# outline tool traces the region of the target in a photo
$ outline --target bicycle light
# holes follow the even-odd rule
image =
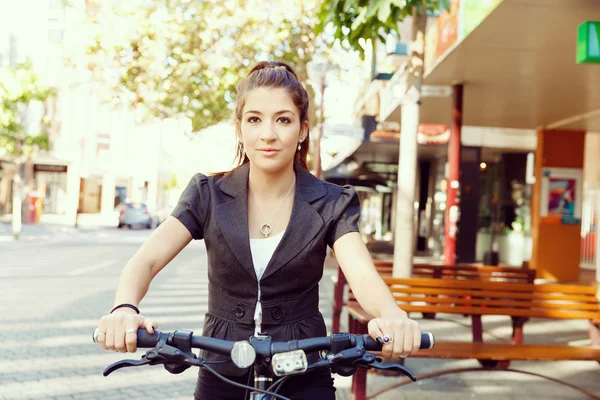
[[[240,368],[247,368],[253,365],[255,361],[256,357],[256,353],[252,345],[247,341],[237,341],[233,346],[231,352],[231,358],[235,365]]]
[[[275,375],[280,376],[285,376],[307,371],[308,364],[305,352],[302,349],[288,352],[276,354],[272,357],[272,368]]]

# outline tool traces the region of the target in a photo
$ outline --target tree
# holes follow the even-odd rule
[[[13,191],[13,235],[17,240],[20,233],[21,219],[22,179],[20,173],[26,158],[41,150],[47,150],[49,145],[48,138],[49,119],[44,115],[40,121],[27,121],[28,110],[33,105],[42,103],[55,94],[54,90],[42,84],[31,63],[28,61],[9,68],[0,68],[0,157],[6,157],[15,162],[17,168],[13,181],[15,185]],[[28,122],[35,126],[39,124],[39,128],[31,129],[24,125]]]
[[[232,115],[236,84],[256,61],[269,59],[283,60],[293,65],[303,81],[307,79],[307,65],[315,55],[327,51],[325,46],[320,47],[314,32],[318,7],[316,0],[297,2],[293,1],[267,2],[256,0],[208,0],[200,1],[176,0],[89,0],[87,10],[88,30],[90,34],[87,40],[87,64],[93,78],[111,89],[105,94],[108,101],[126,104],[144,112],[146,116],[169,117],[189,117],[192,121],[194,130],[202,129],[227,119]],[[307,86],[310,96],[315,98],[311,87]]]
[[[320,21],[319,28],[320,32],[332,26],[334,36],[348,47],[357,50],[364,55],[363,40],[370,39],[374,49],[376,40],[386,41],[388,33],[399,38],[398,25],[405,17],[412,17],[411,53],[405,68],[406,91],[402,101],[401,133],[397,193],[393,276],[398,277],[408,277],[412,275],[412,260],[414,245],[414,211],[417,153],[417,138],[422,81],[424,70],[424,56],[425,32],[428,10],[449,6],[449,0],[328,0],[323,3],[319,15]]]
[[[327,0],[322,3],[318,16],[320,22],[317,26],[318,32],[322,32],[328,27],[332,28],[332,35],[348,48],[359,51],[364,56],[364,48],[362,42],[370,39],[373,43],[378,40],[387,41],[387,34],[399,38],[398,24],[406,18],[412,16],[416,9],[417,13],[425,15],[428,10],[435,10],[441,8],[448,8],[450,0]]]

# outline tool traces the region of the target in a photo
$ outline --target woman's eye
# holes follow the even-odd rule
[[[281,117],[280,116],[279,121],[285,124],[288,124],[292,121],[289,118],[285,117]]]
[[[250,116],[252,117],[249,117],[247,121],[251,123],[255,123],[259,121],[259,118],[255,116]]]

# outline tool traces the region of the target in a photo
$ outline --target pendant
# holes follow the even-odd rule
[[[266,238],[272,231],[272,230],[271,226],[267,223],[266,223],[261,226],[260,231],[265,237]]]

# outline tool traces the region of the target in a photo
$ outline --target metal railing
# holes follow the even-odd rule
[[[600,251],[599,247],[600,237],[600,190],[589,190],[585,191],[582,206],[581,231],[581,259],[580,264],[582,268],[596,269],[600,262],[599,255]]]

